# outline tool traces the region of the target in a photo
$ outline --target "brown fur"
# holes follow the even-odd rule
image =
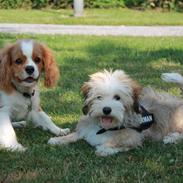
[[[89,85],[86,83],[88,82],[84,83],[82,87],[81,86],[81,91],[85,99],[87,98],[88,93],[90,89]]]
[[[44,71],[45,73],[45,81],[44,83],[46,87],[51,87],[55,86],[59,78],[59,70],[52,53],[50,49],[46,46],[44,45],[40,45],[42,46],[43,54]]]
[[[13,91],[13,88],[11,84],[11,79],[12,75],[11,68],[11,54],[10,54],[12,49],[14,45],[12,44],[7,46],[2,50],[1,49],[0,56],[0,61],[1,59],[0,66],[0,89],[4,90],[5,92],[9,93]]]

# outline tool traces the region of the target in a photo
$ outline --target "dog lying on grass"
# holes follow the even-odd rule
[[[80,139],[84,139],[92,146],[96,147],[96,155],[105,156],[132,149],[142,145],[144,137],[153,139],[154,140],[163,140],[166,142],[171,133],[182,133],[183,121],[183,100],[174,96],[172,96],[166,93],[159,93],[150,88],[142,88],[140,85],[121,70],[117,70],[113,72],[111,71],[98,72],[90,76],[90,80],[83,85],[82,90],[85,100],[83,110],[84,115],[77,124],[76,131],[66,136],[52,138],[47,142],[50,144],[68,144],[76,141]]]
[[[40,104],[38,84],[42,71],[45,77],[44,83],[46,87],[53,87],[57,83],[59,76],[59,70],[55,61],[52,53],[50,49],[46,46],[38,42],[31,40],[20,40],[3,48],[0,53],[0,148],[4,148],[8,150],[15,151],[24,151],[25,149],[17,140],[15,132],[13,127],[21,127],[26,126],[26,120],[30,121],[36,126],[42,127],[44,130],[48,130],[52,133],[56,135],[66,135],[69,131],[69,129],[62,129],[55,125],[44,111],[41,109]]]

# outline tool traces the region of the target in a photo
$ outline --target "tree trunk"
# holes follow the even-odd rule
[[[83,11],[84,7],[84,0],[74,0],[74,15],[75,17],[79,17],[83,16],[83,13],[84,9]]]

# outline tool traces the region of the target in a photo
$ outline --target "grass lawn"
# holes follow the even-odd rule
[[[161,182],[173,182],[177,183],[182,182],[183,172],[183,141],[177,145],[164,145],[160,142],[158,143],[147,141],[144,143],[143,148],[136,149],[105,158],[96,156],[94,152],[94,148],[90,147],[86,142],[82,141],[66,146],[54,147],[47,144],[48,139],[53,136],[49,132],[44,132],[38,129],[27,128],[23,129],[15,129],[19,140],[28,149],[26,153],[13,153],[0,150],[0,182],[5,183],[15,182],[28,183],[58,183],[62,182],[73,183],[88,183],[101,182],[99,183],[144,182],[152,183]],[[84,36],[34,36],[30,37],[45,42],[53,49],[60,67],[61,78],[57,88],[53,89],[47,90],[41,86],[41,101],[43,109],[50,115],[56,124],[62,127],[70,127],[73,131],[81,115],[82,101],[82,97],[80,93],[80,88],[84,81],[88,80],[88,75],[105,68],[123,69],[135,79],[139,81],[142,85],[150,85],[154,87],[158,90],[164,90],[174,94],[179,95],[179,90],[172,84],[163,83],[160,79],[160,74],[163,72],[175,71],[183,73],[183,38],[173,38],[175,37],[164,38],[105,37]],[[0,34],[0,46],[6,42],[10,42],[20,38],[31,38],[27,35],[16,35],[18,36]]]
[[[0,23],[34,23],[39,24],[37,23],[52,24],[64,24],[68,25],[73,24],[82,24],[87,25],[91,24],[96,25],[183,25],[183,13],[173,12],[163,12],[155,10],[153,11],[141,11],[126,9],[86,9],[84,18],[77,18],[73,17],[73,10],[56,10],[46,9],[44,10],[0,10]]]

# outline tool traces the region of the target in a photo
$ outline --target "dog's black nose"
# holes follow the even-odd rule
[[[25,69],[28,74],[31,75],[34,71],[35,70],[33,66],[26,66],[26,68]]]
[[[103,113],[106,115],[110,114],[112,110],[110,107],[104,107],[103,109]]]

